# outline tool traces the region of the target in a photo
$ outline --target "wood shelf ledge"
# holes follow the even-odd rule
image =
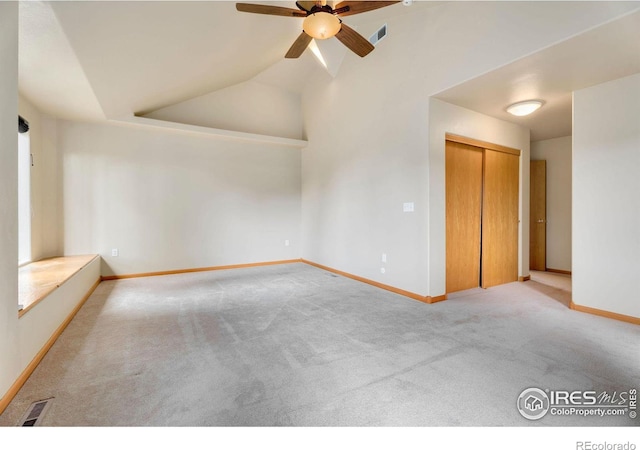
[[[82,269],[94,260],[100,256],[96,254],[89,255],[82,255],[66,256],[49,258],[27,264],[19,268],[19,304],[23,306],[19,311],[19,318],[41,301],[71,278]]]

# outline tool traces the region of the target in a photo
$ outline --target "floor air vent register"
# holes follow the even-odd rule
[[[41,422],[53,399],[54,398],[49,398],[32,403],[29,407],[27,411],[20,421],[18,426],[39,426]]]

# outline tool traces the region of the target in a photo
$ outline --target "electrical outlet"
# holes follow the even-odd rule
[[[111,256],[115,257],[119,256],[119,250],[117,248],[113,248],[111,252]]]
[[[403,203],[403,212],[414,212],[414,203],[412,202],[405,202],[407,203]]]
[[[384,263],[388,262],[387,261],[387,257],[386,253],[383,253],[382,256],[381,261]]]

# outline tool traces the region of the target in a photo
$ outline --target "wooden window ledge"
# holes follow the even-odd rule
[[[19,268],[19,311],[20,317],[55,290],[71,278],[82,269],[99,256],[95,254],[89,255],[65,256],[45,259],[30,263]]]

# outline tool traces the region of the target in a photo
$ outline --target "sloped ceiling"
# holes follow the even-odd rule
[[[57,117],[81,120],[119,119],[152,112],[240,84],[250,80],[300,94],[315,71],[324,71],[308,51],[298,60],[285,60],[283,56],[300,32],[302,19],[236,12],[234,1],[20,1],[19,85],[21,94],[42,111]],[[437,94],[443,100],[531,128],[534,140],[570,134],[571,114],[571,91],[640,71],[640,11],[600,26]],[[400,3],[374,11],[345,18],[345,22],[356,29],[373,30],[393,16],[419,13],[444,2],[416,1],[410,8]],[[540,97],[548,103],[537,114],[524,118],[509,117],[503,108],[523,97]],[[294,2],[248,1],[258,3],[294,7]],[[387,39],[395,38],[392,29]]]
[[[302,19],[286,17],[239,13],[233,1],[70,1],[30,2],[20,4],[20,93],[45,112],[66,118],[115,119],[133,114],[140,115],[249,80],[265,72],[264,81],[274,83],[273,73],[286,73],[287,85],[281,82],[281,87],[301,90],[310,65],[293,61],[283,62],[285,54],[300,32]],[[400,3],[373,12],[349,17],[349,23],[355,27],[362,20],[382,19],[388,14],[405,13],[409,10]],[[296,8],[294,2],[254,1],[260,3]]]
[[[295,40],[299,32],[297,20],[284,17],[261,17],[254,15],[236,13],[234,2],[52,2],[51,6],[77,55],[98,99],[107,117],[117,117],[135,112],[142,113],[226,87],[251,78],[281,59],[288,48],[287,42]]]
[[[97,120],[106,118],[99,102],[65,33],[48,4],[40,2],[25,2],[19,2],[19,92],[43,112],[54,116],[80,120]]]

